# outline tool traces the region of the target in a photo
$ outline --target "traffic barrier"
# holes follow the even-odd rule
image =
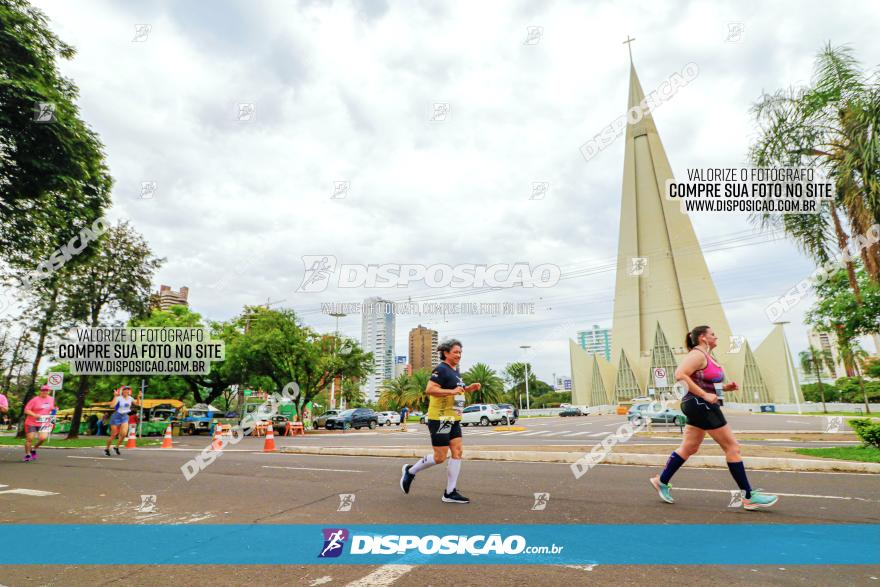
[[[165,449],[168,448],[172,448],[172,427],[170,423],[169,423],[166,429],[164,436],[163,442],[161,448]]]
[[[210,448],[215,451],[221,450],[223,449],[222,434],[222,425],[216,425],[212,443]]]
[[[284,436],[295,436],[299,434],[305,436],[304,426],[302,422],[287,422],[285,429]]]
[[[136,448],[136,444],[135,427],[133,426],[129,426],[129,434],[125,446],[126,449]]]
[[[274,431],[271,422],[266,426],[266,433],[264,445],[263,452],[274,452],[276,449],[274,441]]]

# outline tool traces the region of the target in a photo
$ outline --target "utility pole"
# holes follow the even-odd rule
[[[526,403],[526,407],[527,411],[530,410],[530,406],[529,389],[528,385],[529,381],[529,364],[527,360],[525,363],[525,381]],[[525,356],[527,349],[532,348],[528,345],[521,345],[520,348],[523,349]]]
[[[328,314],[336,319],[335,337],[333,351],[336,356],[336,342],[339,338],[339,318],[348,316],[347,314],[340,312],[336,312]],[[335,409],[335,382],[336,376],[331,379],[330,405],[330,409]],[[340,378],[341,386],[344,384]],[[340,393],[342,393],[343,389],[340,389]]]

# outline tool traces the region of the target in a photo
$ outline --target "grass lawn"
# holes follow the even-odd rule
[[[854,447],[807,448],[799,448],[793,449],[796,453],[804,455],[842,460],[870,462],[880,463],[880,449],[872,446],[856,446]]]
[[[67,440],[63,438],[56,437],[45,442],[43,446],[48,447],[70,447],[75,448],[86,447],[105,446],[108,437],[87,437],[71,440]],[[24,443],[24,439],[18,439],[14,437],[0,437],[0,445],[15,446],[22,446]],[[146,439],[142,438],[137,440],[138,447],[156,445],[161,444],[161,439],[157,438],[152,438]]]

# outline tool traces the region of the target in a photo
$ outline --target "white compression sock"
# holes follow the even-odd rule
[[[414,475],[421,471],[432,466],[436,464],[433,454],[425,456],[421,459],[409,469],[409,473]]]
[[[461,459],[450,458],[448,461],[447,472],[447,481],[446,494],[451,493],[456,487],[457,482],[461,466]]]

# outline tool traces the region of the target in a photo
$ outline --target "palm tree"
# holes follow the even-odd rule
[[[762,167],[775,166],[808,167],[824,170],[837,189],[834,201],[824,201],[819,214],[762,214],[751,218],[762,227],[781,229],[798,244],[801,249],[817,262],[823,264],[835,257],[832,242],[841,253],[846,249],[849,236],[843,222],[848,221],[851,234],[858,236],[866,234],[871,225],[880,220],[880,84],[865,74],[848,47],[832,47],[829,42],[818,55],[811,87],[799,89],[780,90],[759,100],[752,108],[760,127],[758,138],[750,149],[749,158],[754,165]],[[861,258],[872,280],[880,284],[880,242],[859,248]],[[862,301],[853,263],[845,261],[849,282],[858,303]]]
[[[425,411],[428,406],[428,402],[429,398],[425,392],[430,378],[430,372],[426,369],[420,369],[413,372],[411,376],[411,384],[407,391],[407,393],[404,397],[405,405],[420,411]]]
[[[488,365],[481,363],[476,363],[466,372],[461,376],[466,384],[481,383],[481,389],[477,392],[470,395],[476,400],[474,403],[482,403],[493,404],[500,401],[504,392],[504,384],[502,379]]]
[[[407,395],[407,393],[412,384],[411,376],[406,373],[402,373],[396,377],[383,382],[378,402],[382,408],[397,411],[407,404],[404,399]]]
[[[867,414],[871,413],[862,374],[864,368],[867,363],[869,356],[865,350],[861,348],[857,341],[838,338],[838,346],[842,357],[845,363],[852,366],[854,373],[858,378],[860,389],[863,395],[864,406]]]
[[[810,344],[809,351],[802,351],[799,355],[802,370],[806,374],[814,374],[817,378],[821,399],[823,406],[823,412],[827,413],[823,383],[821,377],[822,372],[824,368],[828,368],[829,372],[835,373],[835,367],[833,357],[830,351],[826,349],[818,350]]]

